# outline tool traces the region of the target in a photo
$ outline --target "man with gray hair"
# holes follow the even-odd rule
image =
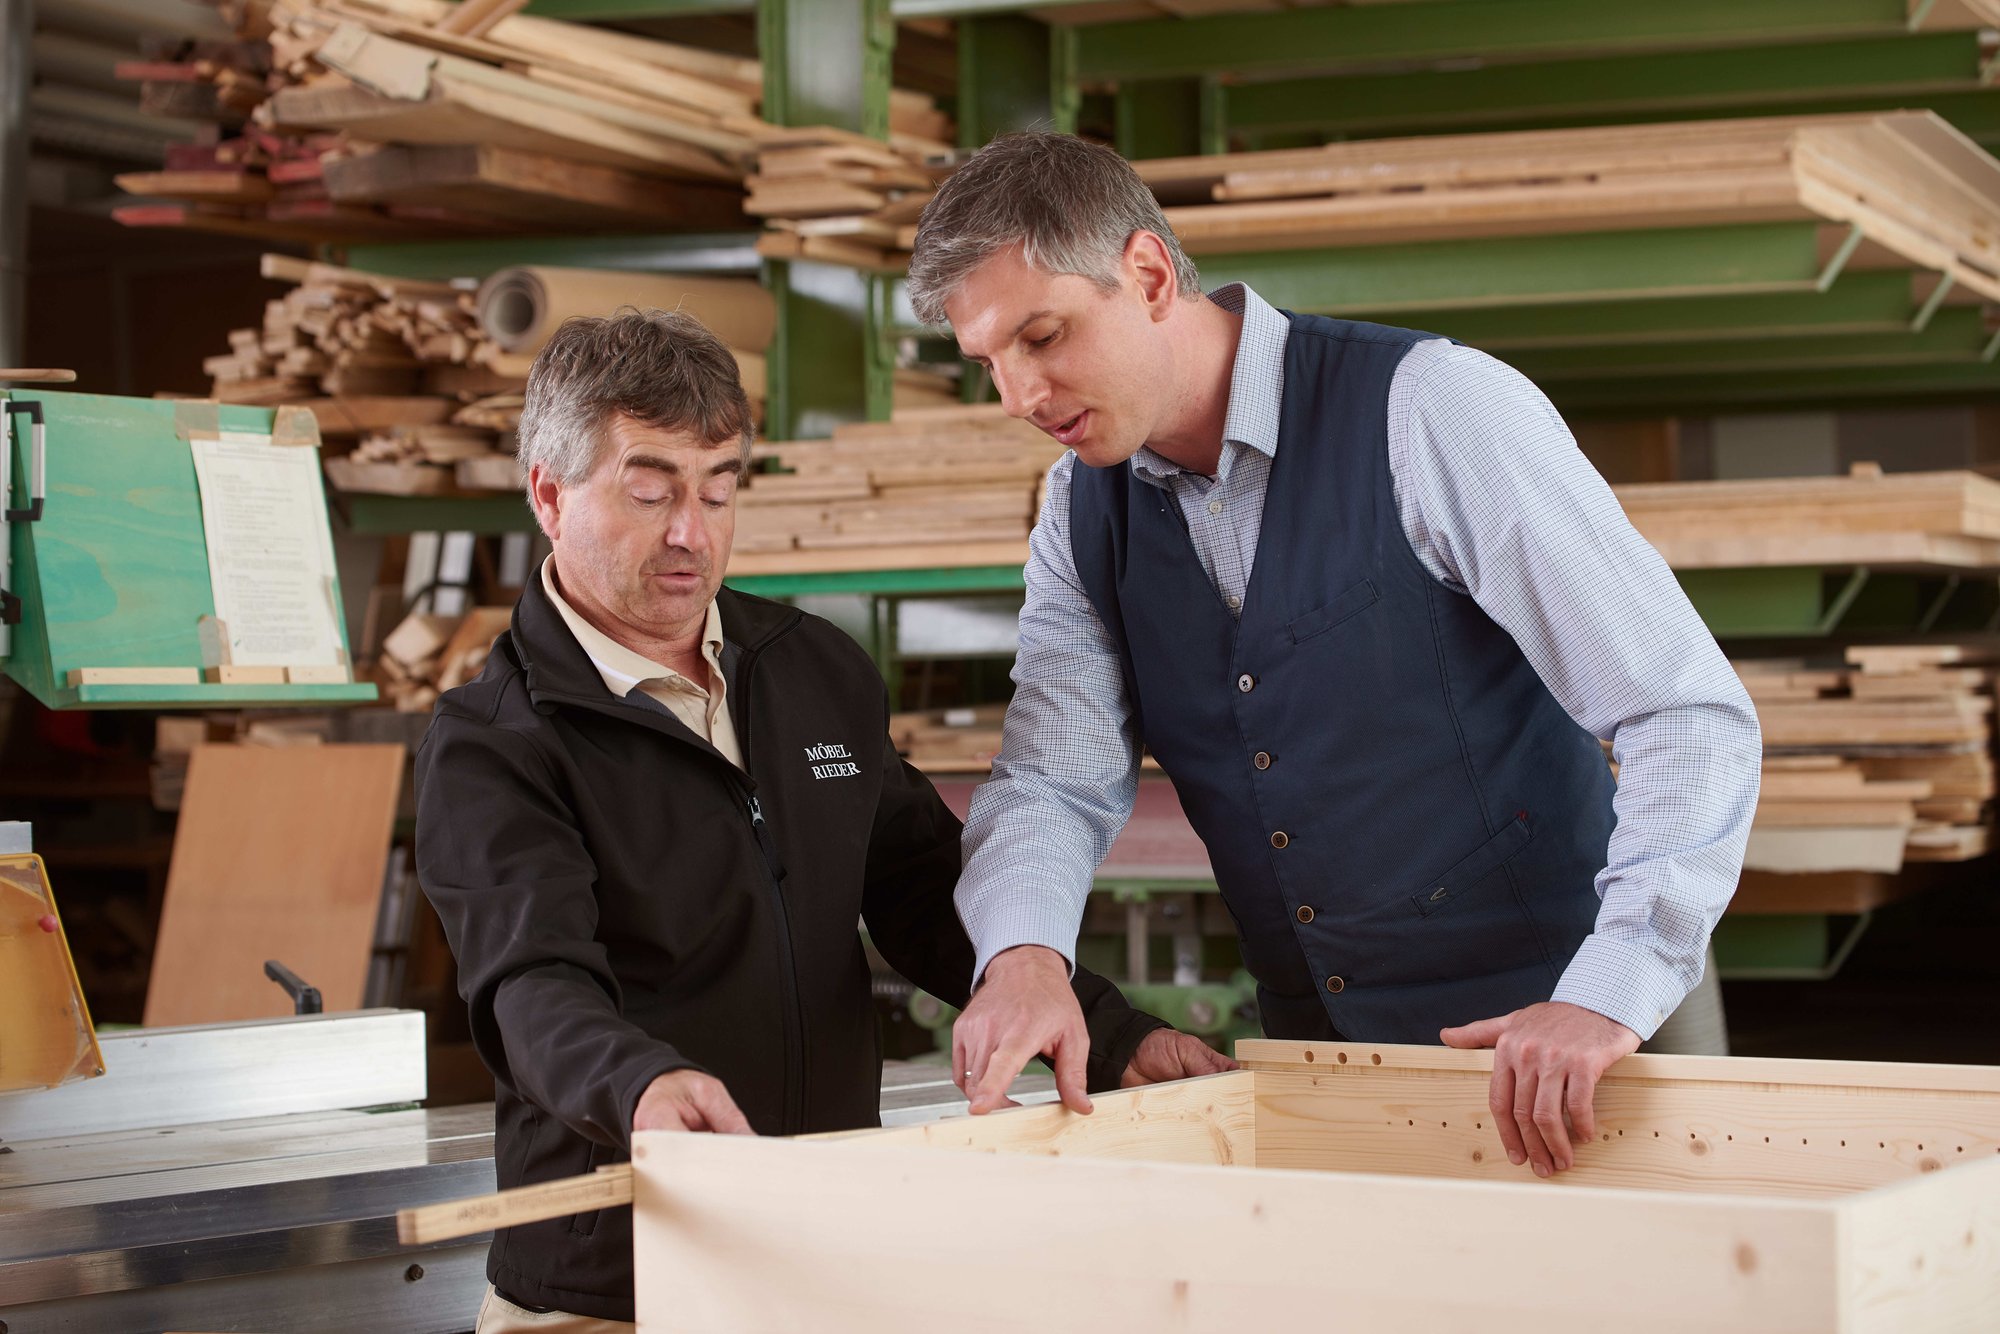
[[[1165,768],[1206,847],[1258,989],[1264,1031],[1281,1038],[1495,1047],[1490,1104],[1510,1161],[1549,1176],[1596,1136],[1592,1095],[1601,1072],[1650,1037],[1702,976],[1709,934],[1734,890],[1758,790],[1761,735],[1748,697],[1660,557],[1638,536],[1545,397],[1503,363],[1430,334],[1276,310],[1241,283],[1205,295],[1153,196],[1117,154],[1068,136],[1036,132],[997,139],[947,180],[921,216],[908,282],[920,318],[953,327],[962,355],[988,369],[1004,404],[1071,450],[1051,471],[1029,555],[1015,682],[1001,752],[969,815],[959,906],[975,944],[977,991],[954,1031],[955,1071],[980,1112],[1028,1055],[1089,1041],[1065,986],[1090,877],[1132,808],[1141,743]],[[1614,786],[1598,738],[1609,739],[1622,769]]]
[[[861,647],[827,621],[722,586],[753,431],[730,351],[686,315],[633,311],[565,323],[534,363],[519,432],[530,504],[553,548],[476,680],[443,696],[418,758],[417,870],[454,949],[477,1048],[496,1078],[496,1169],[502,1189],[587,1173],[625,1158],[635,1129],[793,1134],[875,1125],[882,1067],[869,968],[855,923],[903,975],[953,1005],[965,1002],[974,958],[951,899],[960,863],[959,822],[889,741],[885,686]],[[630,1214],[615,1209],[497,1231],[480,1332],[628,1330],[633,1311]],[[1126,1007],[1115,987],[1079,972],[1072,1000],[1090,1015],[1091,1059],[1064,1074],[1097,1089],[1180,1074],[1192,1039]]]

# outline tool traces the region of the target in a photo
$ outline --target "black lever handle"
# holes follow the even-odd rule
[[[282,987],[293,1000],[296,1015],[320,1014],[323,1010],[323,1001],[319,989],[308,984],[292,970],[275,960],[266,960],[263,967],[265,976]]]

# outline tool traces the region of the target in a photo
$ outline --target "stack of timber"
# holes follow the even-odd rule
[[[273,0],[255,3],[215,0],[237,23],[243,47],[263,60],[250,74],[184,59],[170,73],[185,86],[215,89],[214,157],[170,163],[168,171],[132,174],[120,183],[153,201],[118,214],[132,225],[174,225],[301,241],[338,242],[446,235],[727,229],[742,226],[745,183],[766,140],[781,132],[758,118],[763,73],[758,61],[519,12],[524,0]],[[896,92],[891,119],[916,144],[949,137],[951,125],[921,93]]]
[[[1816,219],[1854,229],[1894,261],[1940,272],[1990,299],[2000,298],[2000,163],[1932,112],[1901,111],[1385,140],[1303,149],[1158,160],[1137,164],[1185,248],[1192,254],[1407,243],[1416,241]]]
[[[398,712],[427,713],[440,694],[478,676],[493,642],[511,624],[512,608],[504,606],[475,607],[461,615],[411,614],[384,638],[379,652],[369,665],[369,676]]]
[[[726,338],[756,346],[734,349],[755,419],[761,421],[764,393],[763,356],[775,319],[768,294],[753,281],[575,270],[504,270],[477,293],[456,284],[407,279],[268,254],[263,261],[264,276],[296,284],[285,297],[267,303],[263,325],[230,334],[231,349],[204,362],[218,401],[264,405],[297,404],[311,408],[319,422],[329,478],[336,489],[352,492],[435,495],[519,489],[514,441],[527,375],[549,332],[572,314],[608,314],[621,305],[686,307]],[[511,275],[534,280],[527,298],[502,281]]]
[[[754,473],[739,497],[732,574],[746,574],[999,565],[1023,563],[1044,477],[1063,449],[1030,424],[1008,417],[998,406],[952,406],[901,411],[889,422],[841,426],[830,440],[768,443],[758,447],[758,458],[785,471]]]
[[[930,774],[986,774],[1001,747],[1005,705],[978,706],[891,714],[890,736],[899,753],[916,767]]]
[[[1962,645],[1854,647],[1837,667],[1792,660],[1748,660],[1735,663],[1758,712],[1765,745],[1764,780],[1746,864],[1750,869],[1789,872],[1840,870],[1896,871],[1906,861],[1956,861],[1984,855],[1992,847],[1994,782],[1993,668],[1981,664],[1982,650]]]
[[[1815,565],[1897,567],[2000,568],[2000,481],[1971,471],[1950,471],[1883,474],[1878,466],[1863,463],[1844,476],[1635,484],[1614,489],[1636,529],[1677,569]]]
[[[746,211],[765,220],[768,229],[758,242],[759,252],[769,258],[814,260],[875,271],[899,272],[907,268],[915,225],[938,182],[953,169],[953,152],[946,143],[896,136],[887,144],[858,135],[821,127],[781,133],[768,138],[759,156]]]

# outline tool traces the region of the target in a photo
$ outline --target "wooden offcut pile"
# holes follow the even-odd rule
[[[132,225],[178,225],[276,238],[334,242],[482,233],[701,230],[742,226],[745,178],[775,129],[758,118],[763,75],[758,61],[516,12],[520,5],[407,0],[218,0],[242,37],[226,54],[186,49],[134,69],[152,102],[167,88],[181,90],[172,105],[215,126],[202,149],[180,154],[161,171],[122,177],[125,189],[156,201],[118,212]],[[896,92],[891,122],[914,146],[950,138],[951,124],[922,93]]]
[[[383,639],[380,651],[369,665],[370,676],[386,699],[400,712],[428,712],[440,694],[476,677],[482,669],[494,639],[511,625],[511,606],[475,607],[461,615],[411,614]]]
[[[230,351],[205,360],[218,401],[264,405],[296,404],[309,407],[319,421],[329,479],[338,490],[430,495],[518,488],[513,437],[525,381],[522,367],[498,369],[471,309],[470,294],[450,284],[405,279],[272,255],[264,257],[264,275],[297,284],[284,297],[268,302],[262,327],[233,331]]]
[[[1995,784],[1993,711],[1994,657],[1985,650],[1961,645],[1855,647],[1837,668],[1776,659],[1735,663],[1757,709],[1765,746],[1765,775],[1749,859],[1751,869],[1792,870],[1848,869],[1895,870],[1905,861],[1963,861],[1992,848]]]
[[[1036,515],[1042,480],[1063,449],[1035,427],[1007,416],[998,406],[953,406],[902,411],[891,422],[840,426],[829,440],[769,443],[758,447],[758,456],[784,471],[755,473],[739,496],[733,574],[821,570],[1017,564],[1025,559],[1027,536]]]
[[[2000,481],[1968,470],[1884,474],[1873,464],[1857,464],[1848,476],[1659,483],[1618,486],[1614,491],[1634,526],[1676,569],[1857,564],[1879,566],[1906,564],[1992,568],[2000,565]]]

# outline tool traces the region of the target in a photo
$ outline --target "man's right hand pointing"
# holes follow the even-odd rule
[[[1086,1114],[1093,1108],[1085,1090],[1089,1037],[1082,1013],[1072,989],[1068,964],[1061,955],[1045,947],[1029,945],[1006,950],[991,960],[984,977],[953,1029],[953,1080],[969,1098],[971,1113],[981,1115],[1013,1104],[1006,1092],[1028,1061],[1044,1055],[1051,1061],[1061,1101],[1073,1111]]]

